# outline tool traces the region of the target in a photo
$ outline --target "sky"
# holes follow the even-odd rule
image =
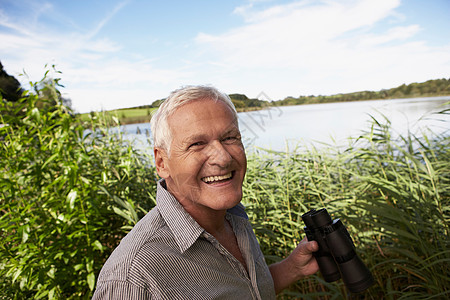
[[[368,90],[376,91],[410,83],[450,77],[450,0],[299,0],[227,0],[156,1],[150,0],[50,0],[46,1],[18,0],[0,0],[0,60],[8,74],[13,75],[26,87],[28,82],[39,81],[52,64],[59,73],[49,72],[50,76],[61,78],[63,96],[72,100],[72,107],[78,113],[146,105],[166,97],[175,89],[188,85],[213,85],[223,92],[244,94],[251,98],[275,100],[306,95],[327,95]]]

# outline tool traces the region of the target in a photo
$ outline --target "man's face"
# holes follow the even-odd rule
[[[224,210],[228,209],[239,203],[242,197],[242,184],[246,170],[246,157],[237,123],[230,108],[221,102],[216,102],[209,99],[203,99],[194,101],[180,107],[169,117],[168,121],[172,136],[169,155],[163,150],[155,149],[155,156],[158,173],[161,177],[165,178],[168,190],[187,209],[205,210],[203,209]]]

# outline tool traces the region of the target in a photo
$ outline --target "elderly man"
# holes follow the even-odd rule
[[[157,187],[157,204],[129,233],[111,255],[101,271],[93,299],[274,299],[277,293],[303,277],[315,273],[318,269],[317,263],[311,254],[318,249],[317,243],[304,241],[286,258],[278,263],[267,266],[243,207],[240,203],[242,196],[242,185],[246,171],[246,157],[238,125],[237,113],[229,97],[212,87],[194,86],[174,91],[163,103],[150,123],[154,140],[154,154],[157,172],[161,178]]]

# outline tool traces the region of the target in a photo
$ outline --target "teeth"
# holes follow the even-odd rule
[[[209,183],[222,180],[228,179],[232,177],[232,173],[231,172],[229,173],[224,175],[218,176],[210,176],[202,178],[202,181],[206,182],[204,183]]]

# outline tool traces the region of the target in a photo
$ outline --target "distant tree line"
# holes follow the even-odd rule
[[[244,94],[235,93],[228,95],[238,111],[257,110],[269,106],[280,106],[323,103],[342,102],[386,99],[407,98],[422,97],[441,96],[450,95],[450,79],[444,79],[429,80],[422,83],[418,83],[404,84],[394,88],[377,91],[362,91],[350,93],[330,95],[326,96],[320,95],[316,96],[314,95],[294,97],[287,97],[281,100],[277,100],[269,102],[264,100],[260,100],[255,98],[249,98]],[[158,108],[165,99],[159,99],[148,105],[139,106],[134,108],[144,109]]]
[[[377,91],[363,91],[350,93],[325,96],[319,95],[320,96],[309,95],[311,96],[288,97],[282,100],[272,101],[270,105],[278,106],[323,103],[357,101],[383,99],[410,98],[418,97],[439,96],[450,95],[450,79],[444,79],[429,80],[422,83],[412,83],[407,85],[405,84],[394,88]]]
[[[165,99],[166,98],[162,99],[161,99],[153,101],[152,104],[147,105],[143,105],[135,107],[132,107],[138,109],[143,109],[158,108],[162,103]],[[130,108],[123,108],[121,109],[117,109],[117,111],[129,109]]]
[[[245,95],[243,94],[229,94],[229,96],[237,110],[240,111],[251,109],[259,108],[263,107],[268,106],[268,102],[254,98],[249,98]]]
[[[260,108],[264,106],[268,106],[268,102],[254,98],[248,98],[246,95],[242,94],[229,94],[229,96],[238,111],[250,109],[255,108]],[[155,100],[152,104],[139,106],[133,108],[139,109],[143,109],[158,108],[162,103],[165,99],[166,98],[163,99]],[[121,109],[116,110],[119,111],[123,109]],[[125,107],[124,110],[126,109]]]
[[[269,106],[280,106],[338,102],[361,101],[369,100],[388,99],[407,98],[422,97],[443,96],[450,95],[450,79],[441,79],[430,80],[420,83],[403,84],[397,87],[389,89],[385,89],[378,91],[362,91],[350,93],[345,93],[325,96],[321,95],[316,96],[314,95],[294,97],[287,97],[281,100],[276,100],[270,102],[253,98],[249,98],[244,94],[235,93],[229,95],[233,103],[238,111],[243,111],[263,108]],[[151,105],[141,106],[137,108],[157,108],[165,99],[155,100]]]

